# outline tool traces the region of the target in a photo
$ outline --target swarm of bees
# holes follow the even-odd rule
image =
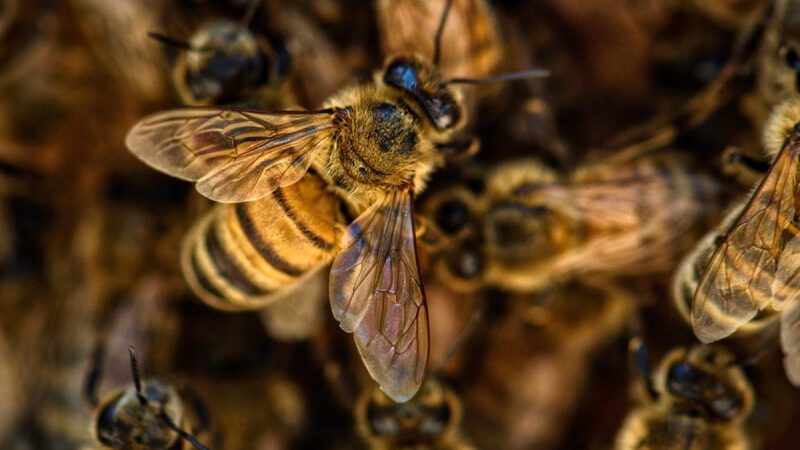
[[[488,0],[70,0],[63,2],[9,0],[0,9],[0,356],[0,449],[374,449],[793,449],[800,426],[800,78],[800,1],[550,0],[535,2]]]

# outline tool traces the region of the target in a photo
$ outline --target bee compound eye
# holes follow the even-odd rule
[[[444,232],[448,234],[454,234],[461,230],[467,223],[470,217],[468,208],[464,202],[457,200],[451,200],[442,203],[437,209],[435,216],[435,221],[438,227]]]

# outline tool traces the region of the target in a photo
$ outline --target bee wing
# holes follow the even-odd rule
[[[310,152],[329,142],[335,129],[334,120],[336,109],[306,112],[298,111],[262,111],[242,109],[204,108],[186,108],[156,113],[137,123],[126,136],[126,145],[131,152],[153,168],[176,177],[197,182],[196,188],[203,195],[215,201],[227,203],[257,200],[272,192],[276,187],[290,185],[299,180],[307,170],[311,162]]]
[[[765,176],[712,255],[699,282],[694,297],[692,309],[692,322],[695,333],[702,342],[709,343],[728,336],[755,317],[759,310],[770,306],[779,310],[786,306],[786,301],[797,297],[800,292],[800,252],[800,241],[797,237],[799,231],[794,222],[798,216],[797,205],[797,188],[800,181],[798,157],[800,146],[795,139],[789,138]]]
[[[343,248],[334,261],[331,271],[330,296],[333,313],[344,331],[353,333],[360,354],[370,374],[391,398],[399,402],[408,400],[417,392],[423,380],[429,352],[429,331],[426,301],[418,267],[412,206],[411,189],[391,191],[385,198],[368,209],[351,224],[345,237]]]

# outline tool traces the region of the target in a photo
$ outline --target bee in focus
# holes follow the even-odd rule
[[[698,278],[692,298],[691,321],[695,334],[704,344],[728,337],[742,327],[747,329],[758,328],[757,322],[769,321],[774,312],[779,312],[781,344],[785,356],[784,363],[787,375],[793,384],[800,385],[800,338],[798,334],[800,318],[800,303],[797,298],[800,286],[796,273],[800,268],[798,226],[798,214],[795,202],[800,166],[797,155],[800,151],[800,102],[795,93],[790,99],[775,108],[765,130],[765,148],[769,151],[779,150],[769,169],[744,204],[732,210],[718,228],[705,239],[705,247],[695,250],[696,260],[687,260],[686,266],[704,267]],[[676,294],[684,297],[691,291],[691,283],[684,283],[688,285]],[[691,268],[685,268],[683,272],[692,272]]]
[[[204,277],[220,296],[219,300],[241,307],[242,299],[257,297],[260,307],[276,298],[268,295],[296,281],[310,270],[333,260],[330,276],[330,297],[333,313],[343,330],[354,334],[356,344],[370,374],[393,399],[403,401],[412,397],[423,380],[428,354],[428,318],[417,255],[412,195],[423,190],[431,173],[444,160],[439,149],[466,122],[459,92],[451,86],[464,80],[443,78],[436,64],[418,56],[395,56],[366,84],[344,88],[316,111],[275,111],[234,108],[201,108],[166,111],[143,119],[130,130],[125,143],[131,152],[149,165],[172,176],[197,182],[196,187],[202,195],[221,203],[239,203],[224,207],[234,226],[217,228],[201,243],[207,247],[205,263],[198,259],[199,280]],[[355,217],[345,231],[329,225],[338,221],[338,213],[317,226],[305,211],[334,207],[339,200],[348,219]],[[325,191],[321,204],[305,204],[296,210],[285,200],[292,190],[308,189],[311,196]],[[284,228],[252,219],[268,209],[284,211],[277,220]],[[236,264],[222,242],[236,243],[228,249],[244,249],[236,258],[248,265]],[[206,276],[201,271],[231,274],[233,278]],[[542,71],[528,71],[513,77],[542,76]],[[306,255],[298,251],[301,245],[318,249]],[[226,296],[226,289],[238,290],[237,296]]]
[[[424,209],[440,233],[450,240],[446,250],[434,256],[436,274],[450,281],[455,289],[469,291],[485,286],[495,286],[519,292],[532,292],[572,278],[593,275],[609,277],[669,272],[678,257],[692,244],[696,229],[715,212],[713,206],[720,194],[719,186],[703,174],[689,172],[677,158],[650,158],[612,167],[599,163],[584,165],[567,176],[562,176],[534,160],[518,160],[499,165],[487,173],[480,194],[461,187],[431,198]]]
[[[631,344],[631,349],[641,376],[634,390],[640,398],[640,403],[626,418],[617,436],[615,448],[619,450],[646,449],[713,449],[744,450],[752,448],[744,423],[753,408],[754,396],[751,384],[731,353],[720,347],[697,345],[688,349],[682,348],[674,349],[663,358],[652,380],[650,376],[646,350],[636,338]]]
[[[369,389],[362,394],[357,402],[355,412],[358,431],[371,450],[429,449],[434,450],[464,450],[475,449],[463,436],[461,430],[462,406],[459,398],[453,390],[435,377],[429,377],[423,384],[416,396],[406,403],[396,403],[377,388]]]
[[[155,378],[141,380],[136,351],[130,346],[129,351],[133,386],[113,392],[99,402],[95,402],[95,412],[92,422],[92,435],[102,449],[135,449],[148,450],[187,449],[192,447],[202,450],[208,449],[186,430],[192,427],[193,414],[188,405],[183,402],[176,388],[172,385]],[[95,383],[89,383],[90,400],[95,394],[90,390]]]

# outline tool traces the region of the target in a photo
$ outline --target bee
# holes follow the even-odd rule
[[[702,174],[687,172],[680,160],[670,157],[652,157],[613,167],[601,163],[585,164],[566,177],[531,159],[518,160],[498,165],[486,174],[484,191],[478,195],[462,188],[424,208],[441,234],[455,240],[441,256],[436,256],[435,272],[451,282],[453,287],[468,291],[489,285],[519,292],[532,292],[568,279],[586,276],[633,276],[652,273],[666,273],[693,242],[694,229],[715,212],[713,206],[721,193],[717,183]]]
[[[150,34],[165,42],[172,43],[184,50],[178,56],[173,66],[172,73],[173,82],[183,102],[190,105],[203,105],[231,103],[264,91],[270,87],[277,89],[282,87],[276,82],[286,75],[290,59],[284,44],[277,38],[269,39],[248,29],[247,24],[227,19],[218,19],[202,25],[192,35],[186,43],[169,40],[159,35]]]
[[[629,413],[617,436],[615,448],[619,450],[642,449],[751,449],[751,439],[743,425],[754,405],[753,387],[741,367],[737,365],[733,355],[724,348],[700,345],[674,349],[665,356],[656,370],[654,378],[650,380],[649,365],[644,348],[636,338],[630,345],[642,378],[635,390],[641,398],[639,406]]]
[[[353,335],[368,372],[391,398],[404,402],[413,396],[423,381],[428,352],[428,316],[418,262],[412,202],[414,194],[423,191],[431,173],[444,159],[436,146],[447,143],[450,136],[464,125],[466,119],[458,91],[452,85],[467,81],[443,78],[436,65],[420,56],[390,57],[382,70],[376,73],[371,83],[343,88],[316,111],[276,111],[235,108],[201,108],[166,111],[145,118],[130,130],[125,143],[132,153],[156,169],[179,178],[194,181],[200,194],[221,203],[242,203],[218,209],[234,219],[238,229],[219,230],[219,235],[255,247],[255,251],[237,258],[254,262],[247,266],[238,266],[211,233],[206,244],[217,260],[204,263],[207,270],[214,265],[247,274],[235,283],[240,289],[261,288],[234,298],[257,297],[298,280],[301,275],[332,260],[329,294],[333,313],[343,330]],[[319,208],[325,208],[338,199],[348,216],[355,218],[346,230],[329,229],[333,241],[313,230],[327,227],[326,223],[309,230],[306,212],[317,204],[294,211],[284,198],[287,188],[331,192],[337,197],[323,200]],[[253,215],[268,208],[284,210],[280,220],[288,230],[250,220]],[[543,71],[528,71],[501,77],[505,79],[543,75]],[[302,244],[319,249],[308,256],[292,247]],[[270,240],[281,246],[289,254],[280,254]],[[258,276],[261,286],[245,283]]]
[[[743,327],[751,328],[757,325],[752,322],[767,318],[774,312],[779,313],[781,339],[787,376],[793,384],[800,385],[800,338],[798,334],[800,319],[800,302],[796,301],[800,284],[794,275],[800,265],[798,260],[798,215],[794,201],[799,170],[797,154],[800,148],[800,102],[795,96],[775,108],[765,130],[764,145],[766,149],[779,149],[769,169],[744,204],[732,210],[714,233],[706,239],[706,249],[697,250],[697,266],[707,260],[692,298],[691,321],[694,332],[702,342],[709,343],[725,338]]]
[[[270,17],[277,16],[268,26],[268,30],[250,28],[249,22],[254,21],[261,1],[252,0],[242,20],[218,19],[203,23],[185,42],[155,33],[150,33],[151,37],[180,51],[171,63],[173,83],[182,101],[188,105],[251,104],[266,105],[284,108],[296,105],[317,105],[344,81],[344,71],[340,62],[336,59],[334,49],[325,36],[310,20],[292,9],[271,12]],[[318,73],[313,81],[304,79],[303,73]]]
[[[451,388],[435,377],[429,377],[425,381],[416,396],[406,403],[396,403],[383,392],[377,388],[365,391],[357,400],[355,412],[358,431],[371,450],[429,449],[434,450],[468,450],[476,448],[468,443],[460,431],[462,415],[462,406],[459,398]]]
[[[149,450],[162,449],[188,449],[190,445],[200,450],[208,449],[186,430],[192,421],[191,411],[182,400],[176,388],[172,385],[156,378],[141,380],[137,355],[134,347],[129,347],[130,364],[133,380],[133,386],[113,392],[95,405],[95,412],[92,422],[92,434],[102,449],[145,449]]]

